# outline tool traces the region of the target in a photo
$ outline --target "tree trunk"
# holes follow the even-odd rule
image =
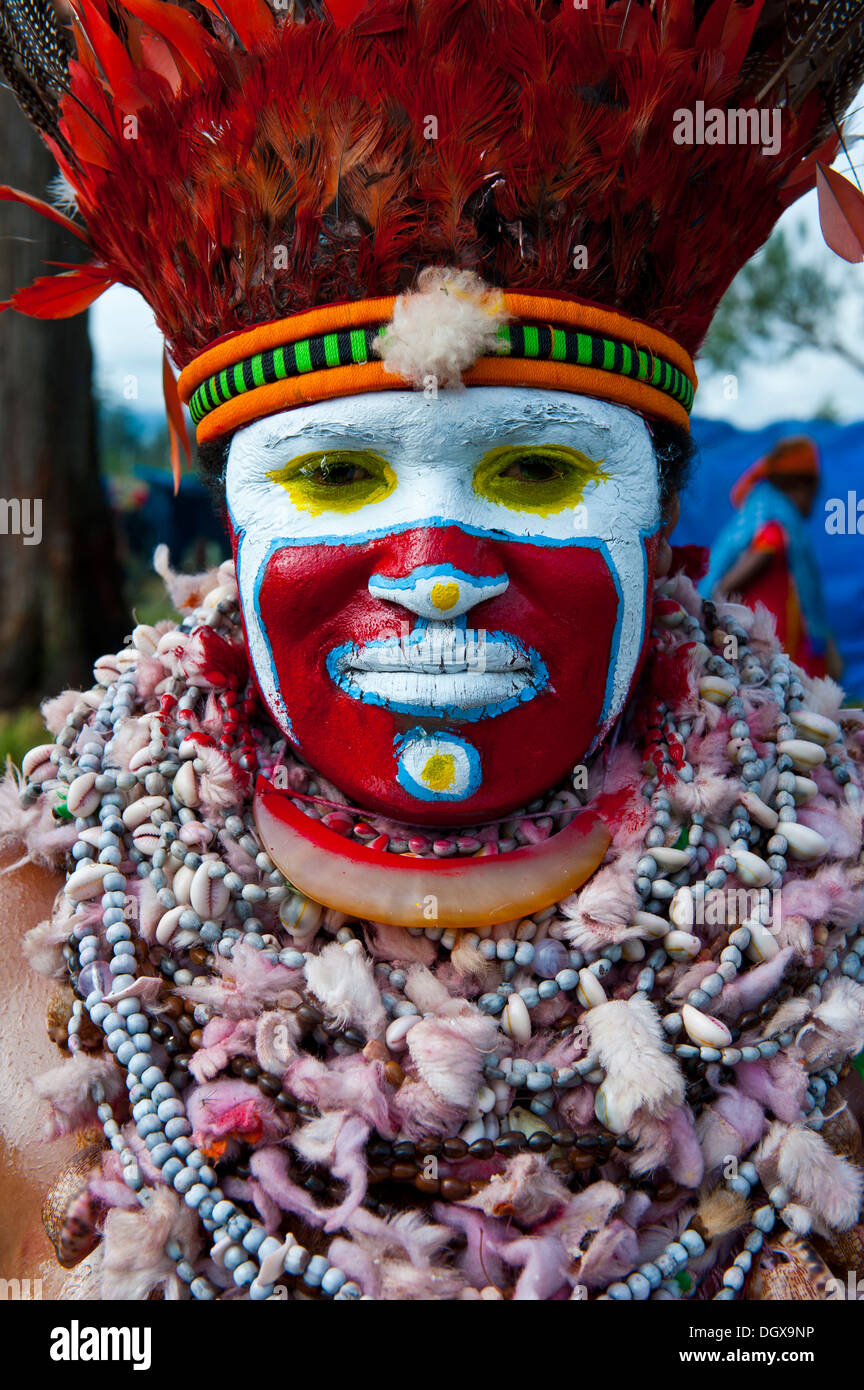
[[[0,688],[0,709],[29,703],[71,686],[90,685],[93,657],[117,647],[129,625],[123,606],[112,516],[100,484],[91,387],[92,360],[85,315],[54,322],[32,319],[8,310],[0,315]],[[80,261],[82,251],[75,238],[27,208],[0,202],[0,300],[55,268],[50,263]],[[42,197],[57,167],[6,90],[0,90],[0,181]],[[35,526],[41,502],[41,540]],[[29,506],[30,538],[13,532],[27,529]]]

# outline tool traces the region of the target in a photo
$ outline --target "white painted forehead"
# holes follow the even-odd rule
[[[530,439],[539,432],[578,431],[587,444],[593,441],[604,449],[650,445],[650,434],[642,417],[623,406],[565,392],[520,388],[474,387],[460,392],[445,390],[430,398],[413,391],[371,392],[319,402],[266,417],[237,431],[231,443],[231,457],[276,447],[291,441],[368,438],[382,444],[424,439],[442,446],[454,443],[484,442],[505,436]]]

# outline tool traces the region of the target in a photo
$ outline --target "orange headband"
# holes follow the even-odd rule
[[[191,406],[199,443],[211,441],[264,416],[309,403],[371,391],[412,389],[411,383],[389,371],[374,356],[371,346],[375,334],[392,319],[395,296],[323,307],[241,332],[205,350],[184,369],[177,384],[182,400]],[[505,307],[517,322],[502,329],[507,355],[483,356],[462,375],[465,386],[528,386],[596,396],[687,428],[696,378],[691,357],[668,336],[624,315],[574,301],[517,293],[504,293]]]

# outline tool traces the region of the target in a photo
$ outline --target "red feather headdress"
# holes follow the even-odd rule
[[[12,192],[84,237],[93,260],[17,292],[10,305],[45,318],[78,312],[114,282],[137,288],[152,307],[173,361],[182,368],[225,336],[324,305],[400,294],[427,264],[469,269],[509,292],[591,303],[644,323],[694,353],[731,278],[765,240],[783,209],[814,183],[837,143],[840,117],[862,74],[864,4],[763,0],[584,0],[358,0],[331,0],[329,16],[312,0],[276,10],[263,0],[217,0],[172,4],[157,0],[72,0],[70,25],[58,26],[49,0],[0,0],[0,67],[49,145],[75,196],[76,219]],[[709,112],[776,112],[782,139],[774,153],[757,143],[676,143],[682,112],[699,113]],[[864,245],[864,198],[830,170],[823,178],[827,225],[845,255]]]

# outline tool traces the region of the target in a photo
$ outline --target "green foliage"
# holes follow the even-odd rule
[[[0,768],[4,768],[9,758],[19,767],[22,759],[29,749],[41,743],[50,741],[38,708],[26,706],[12,710],[0,711]]]
[[[812,348],[836,355],[864,373],[864,358],[851,350],[838,325],[839,313],[856,285],[842,270],[826,270],[806,260],[806,231],[801,224],[791,232],[778,229],[759,254],[743,268],[722,300],[702,350],[701,358],[717,371],[736,371],[743,361],[782,361],[800,349]]]

